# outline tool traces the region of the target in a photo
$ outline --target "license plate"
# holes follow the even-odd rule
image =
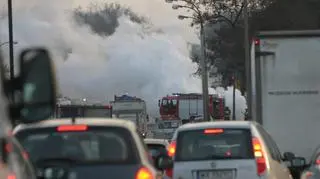
[[[216,170],[218,171],[199,171],[198,174],[198,179],[233,179],[233,172],[229,170],[230,171],[222,171]]]

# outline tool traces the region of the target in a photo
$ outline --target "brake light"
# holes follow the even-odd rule
[[[172,141],[168,147],[167,151],[168,149],[168,155],[169,157],[173,157],[175,155],[176,149],[176,141]]]
[[[266,161],[263,153],[262,146],[258,138],[254,137],[253,136],[252,140],[254,156],[255,156],[257,168],[257,172],[258,176],[260,176],[265,172],[266,168]]]
[[[224,132],[224,130],[222,129],[206,129],[205,131],[204,129],[204,134],[219,134]]]
[[[152,172],[147,168],[143,167],[141,168],[140,168],[136,174],[136,175],[135,179],[153,179],[153,175]]]
[[[11,143],[7,143],[5,146],[5,150],[8,154],[9,153],[13,151],[13,147]]]
[[[255,39],[254,42],[255,45],[260,45],[260,39]]]
[[[305,178],[307,179],[311,179],[311,178],[314,174],[312,172],[308,171],[305,173]]]
[[[173,177],[173,169],[167,169],[165,170],[166,176],[167,176],[171,178]]]
[[[85,131],[89,128],[88,127],[87,125],[62,125],[64,126],[59,126],[57,127],[57,131],[62,132],[77,131]]]
[[[25,160],[29,159],[29,156],[27,152],[25,151],[22,152],[22,156]]]
[[[9,174],[7,177],[7,179],[16,179],[16,175],[14,174]]]

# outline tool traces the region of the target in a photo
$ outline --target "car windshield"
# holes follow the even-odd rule
[[[249,130],[243,129],[223,129],[221,133],[205,133],[204,130],[196,130],[180,132],[178,135],[177,146],[177,152],[175,160],[180,161],[205,160],[220,159],[246,159],[253,158],[252,146],[251,139],[251,135]]]
[[[28,153],[32,161],[36,162],[43,159],[62,158],[73,159],[78,161],[87,162],[124,163],[134,163],[137,161],[136,150],[133,146],[132,138],[129,131],[127,129],[114,127],[90,127],[85,131],[73,131],[58,132],[56,128],[34,129],[28,129],[17,133],[16,136]]]

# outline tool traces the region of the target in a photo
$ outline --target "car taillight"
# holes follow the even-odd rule
[[[11,143],[7,143],[5,146],[5,150],[7,153],[11,153],[13,151],[13,147]]]
[[[256,162],[257,168],[257,174],[260,176],[265,172],[266,168],[266,161],[263,153],[262,146],[258,138],[254,137],[252,138],[253,150]]]
[[[29,158],[29,154],[25,151],[22,152],[22,157],[26,160],[30,159]]]
[[[7,179],[16,179],[16,175],[14,174],[9,174],[7,177]]]
[[[168,152],[168,156],[171,157],[173,157],[175,155],[176,149],[176,141],[172,141],[168,147],[167,152]]]
[[[136,175],[135,179],[154,179],[152,172],[147,168],[143,167],[141,168],[140,168],[136,174]]]
[[[311,179],[314,174],[312,172],[308,171],[305,173],[305,179]]]
[[[173,169],[166,169],[165,172],[166,176],[170,177],[171,179],[173,176]]]

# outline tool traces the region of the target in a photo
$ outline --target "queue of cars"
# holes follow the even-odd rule
[[[143,139],[132,122],[118,119],[86,118],[88,119],[55,119],[29,124],[18,125],[13,132],[25,150],[24,157],[29,158],[36,170],[37,178],[46,179],[52,178],[59,179],[69,178],[74,179],[90,178],[95,179],[113,178],[156,179],[164,178],[183,179],[256,179],[290,179],[295,178],[287,167],[288,162],[293,168],[304,165],[305,160],[290,153],[281,154],[275,142],[263,127],[257,123],[248,121],[225,121],[192,123],[183,125],[177,129],[170,143],[163,139]],[[318,177],[319,149],[314,154],[313,165],[302,174],[302,179],[312,179]]]

